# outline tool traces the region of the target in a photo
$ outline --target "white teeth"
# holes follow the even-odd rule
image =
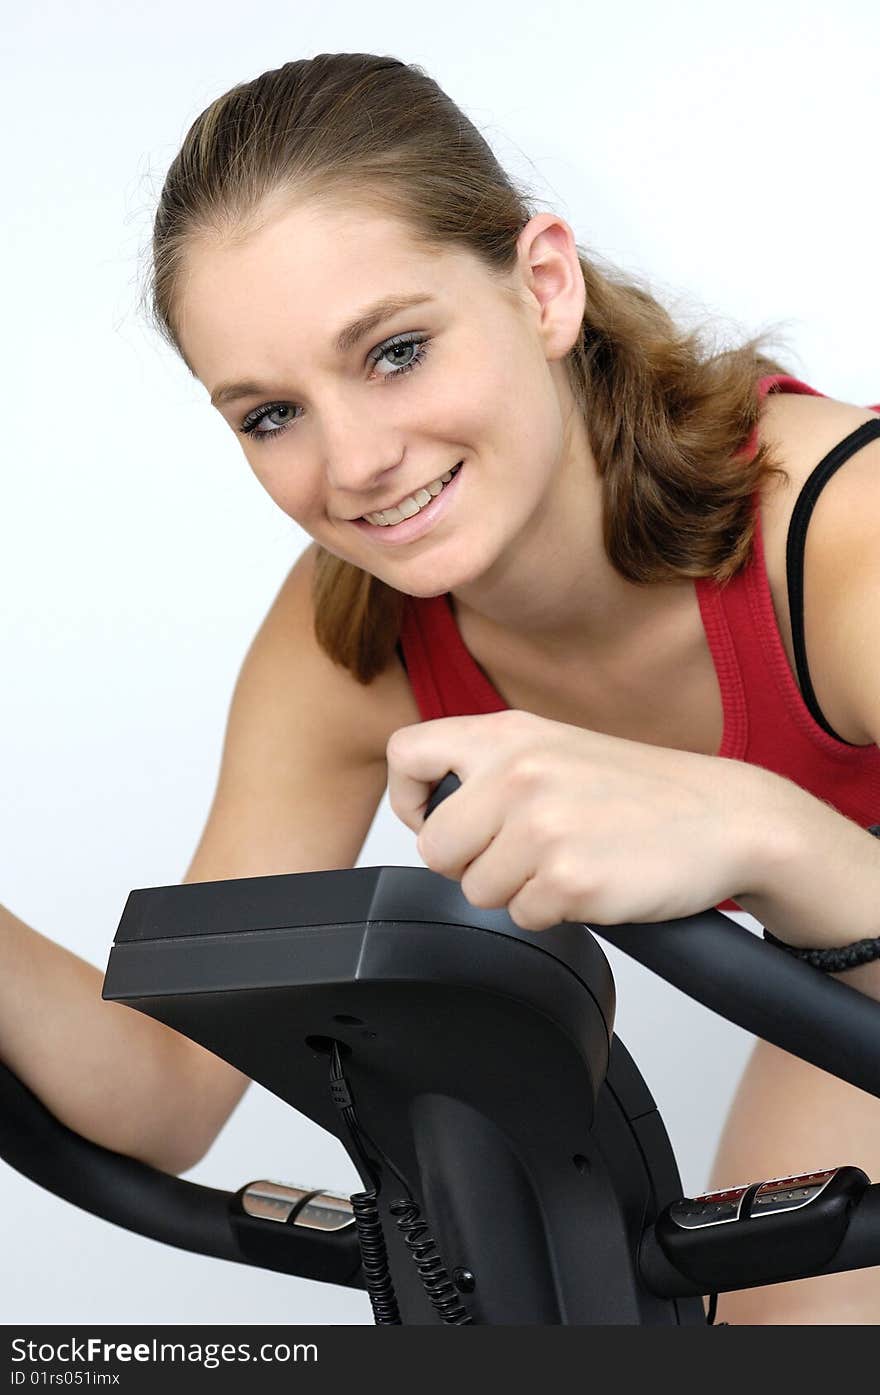
[[[364,515],[364,519],[377,526],[390,526],[414,515],[442,490],[443,486],[453,477],[453,471],[448,471],[440,477],[418,491],[412,496],[408,496],[397,505],[384,511]]]

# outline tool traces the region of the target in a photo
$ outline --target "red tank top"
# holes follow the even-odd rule
[[[856,746],[835,735],[821,715],[803,662],[802,569],[804,526],[822,483],[859,446],[880,435],[880,404],[868,409],[878,413],[878,421],[858,428],[817,465],[800,494],[789,532],[788,563],[789,593],[803,694],[794,680],[777,626],[765,564],[758,499],[756,494],[757,525],[749,561],[724,587],[704,577],[695,581],[698,602],[719,685],[723,707],[723,737],[716,757],[748,762],[785,776],[865,828],[880,821],[880,748],[876,745]],[[429,598],[406,597],[400,637],[403,658],[422,720],[500,711],[508,706],[463,644],[447,594]],[[777,375],[761,378],[758,389],[760,400],[771,390],[826,396],[791,376]],[[793,563],[797,513],[805,521],[800,536],[800,571]],[[746,455],[757,447],[757,427],[742,451]],[[733,899],[718,904],[721,910],[741,910]]]

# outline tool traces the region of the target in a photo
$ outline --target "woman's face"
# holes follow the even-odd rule
[[[523,288],[523,260],[503,283],[465,250],[420,248],[402,222],[362,207],[305,204],[274,217],[238,245],[202,242],[191,248],[177,312],[181,345],[193,370],[238,438],[252,471],[280,508],[326,549],[411,595],[437,595],[488,572],[540,510],[561,466],[569,397],[562,359],[575,335],[559,346],[559,326],[550,323],[538,297]],[[381,528],[356,522],[415,494],[420,505],[430,496],[433,514]],[[406,299],[414,303],[374,317],[358,334],[342,332],[379,302]],[[560,221],[541,214],[520,235],[522,248],[540,243],[540,227]],[[461,464],[447,499],[436,483]],[[576,331],[581,319],[576,309],[569,314]]]

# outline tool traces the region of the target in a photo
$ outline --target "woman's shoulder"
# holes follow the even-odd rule
[[[781,541],[783,553],[794,506],[810,475],[835,446],[863,424],[880,416],[876,410],[833,398],[775,391],[764,399],[759,427],[761,439],[771,445],[775,463],[782,466],[786,477],[770,476],[761,501],[762,529],[766,540]],[[817,515],[821,502],[823,514],[852,512],[855,520],[865,505],[864,489],[870,494],[877,480],[877,462],[880,457],[880,443],[873,439],[856,451],[823,487],[815,511]],[[811,518],[810,530],[813,537],[813,522]],[[825,531],[820,523],[817,532]]]
[[[792,467],[804,471],[804,480],[814,466],[842,438],[862,423],[877,418],[878,410],[830,397],[791,391],[775,391],[767,394],[762,402],[760,428],[763,439],[769,439],[789,454]],[[783,461],[786,469],[790,461]]]

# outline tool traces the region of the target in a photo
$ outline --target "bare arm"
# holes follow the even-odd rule
[[[314,548],[307,549],[288,576],[245,657],[232,699],[218,784],[206,825],[184,881],[192,882],[354,866],[386,787],[385,744],[392,729],[414,719],[402,670],[396,665],[365,688],[327,658],[314,639],[310,593]],[[93,1141],[171,1172],[186,1171],[205,1154],[247,1087],[247,1078],[212,1054],[140,1012],[100,999],[103,973],[0,907],[0,1056],[62,1122]]]
[[[174,1122],[184,1108],[181,1039],[163,1025],[119,1005],[101,1001],[102,972],[72,952],[27,925],[5,907],[0,907],[0,1057],[64,1124],[104,1146],[177,1173],[193,1164]]]

